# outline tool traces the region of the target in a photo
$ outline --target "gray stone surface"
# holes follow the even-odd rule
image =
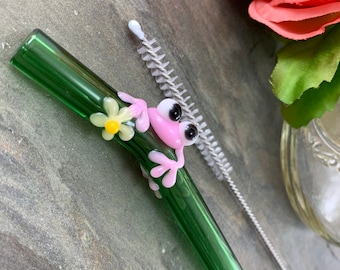
[[[135,18],[144,25],[144,30],[157,38],[176,72],[189,90],[211,128],[219,138],[234,168],[233,177],[274,245],[291,269],[340,269],[340,250],[330,246],[301,224],[290,207],[282,182],[279,147],[282,121],[278,104],[271,92],[268,79],[274,64],[275,44],[264,28],[247,18],[247,2],[214,0],[190,1],[160,1],[68,0],[44,1],[2,0],[0,9],[0,269],[201,269],[197,256],[162,202],[154,197],[140,174],[138,165],[131,155],[118,145],[105,143],[97,130],[10,66],[8,60],[22,39],[34,28],[42,29],[113,87],[147,99],[151,105],[156,105],[162,97],[135,50],[138,44],[125,27],[129,19]],[[192,147],[186,149],[187,167],[244,269],[275,269],[275,265],[230,192],[226,184],[215,180],[196,149]]]

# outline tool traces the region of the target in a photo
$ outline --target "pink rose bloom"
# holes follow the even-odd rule
[[[266,25],[281,36],[291,39],[298,40],[307,39],[323,33],[326,26],[340,22],[340,1],[334,0],[253,0],[249,7],[249,15],[254,19]]]

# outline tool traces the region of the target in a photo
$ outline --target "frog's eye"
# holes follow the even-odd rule
[[[179,126],[181,138],[182,138],[183,145],[187,146],[191,145],[195,143],[198,137],[198,131],[196,126],[191,123],[187,121],[182,121]]]
[[[169,98],[165,98],[167,99],[162,100],[157,107],[157,110],[160,115],[165,119],[168,119],[172,121],[179,121],[182,115],[182,111],[181,106],[174,100]]]

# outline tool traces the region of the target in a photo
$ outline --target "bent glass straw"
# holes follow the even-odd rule
[[[103,101],[105,97],[113,97],[121,107],[128,105],[120,100],[116,91],[40,30],[36,29],[28,36],[11,59],[12,65],[48,91],[81,116],[88,119],[92,113],[104,112]],[[199,254],[206,269],[224,269],[233,270],[242,269],[238,261],[211,214],[186,169],[182,168],[178,171],[176,184],[169,189],[162,186],[159,179],[153,179],[160,187],[160,194],[187,237]],[[148,155],[151,151],[156,149],[164,153],[171,159],[175,159],[174,151],[163,144],[151,130],[144,133],[136,132],[133,138],[129,141],[122,141],[117,135],[113,138],[134,155],[148,175],[155,164],[149,160]]]

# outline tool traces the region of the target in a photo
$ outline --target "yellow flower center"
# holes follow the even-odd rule
[[[108,133],[112,134],[116,134],[120,129],[120,123],[118,121],[111,119],[107,121],[106,121],[105,125],[105,129]]]

